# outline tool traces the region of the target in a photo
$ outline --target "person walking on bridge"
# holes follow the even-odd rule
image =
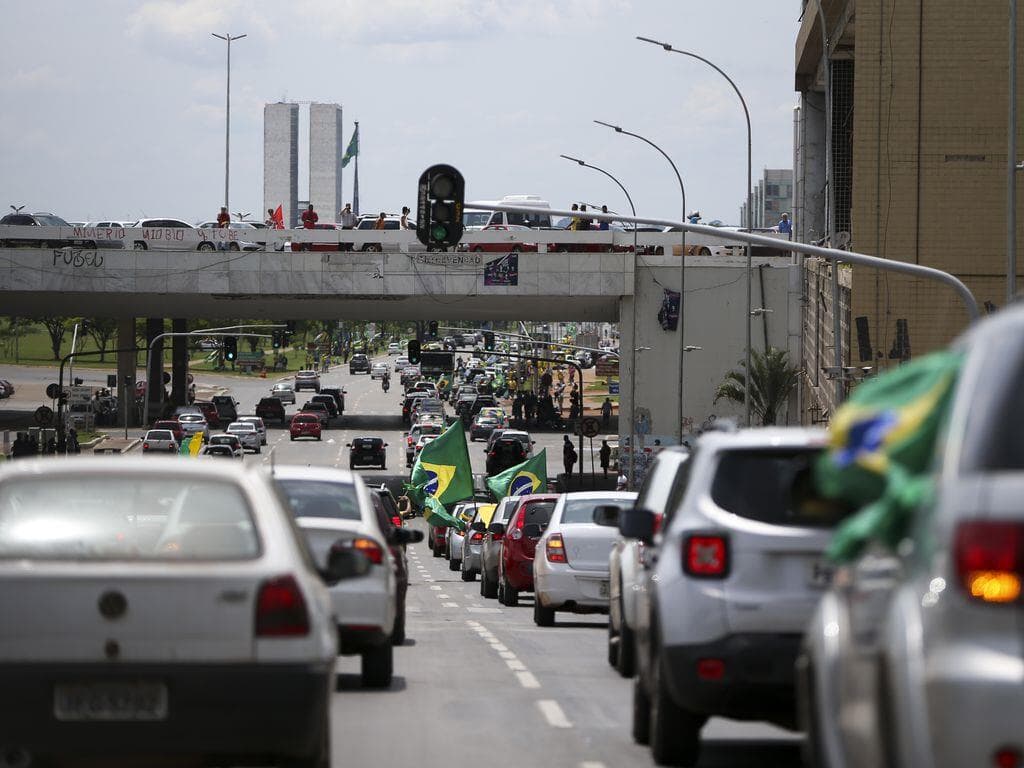
[[[216,218],[216,227],[219,229],[228,229],[230,224],[230,215],[226,206],[222,206]],[[217,250],[228,250],[228,245],[226,239],[219,239],[217,242]]]

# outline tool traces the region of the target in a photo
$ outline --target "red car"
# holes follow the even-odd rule
[[[427,537],[428,546],[431,550],[434,557],[443,557],[445,550],[445,539],[447,526],[440,526],[433,525],[428,526]]]
[[[223,426],[215,404],[210,401],[205,401],[195,400],[192,404],[200,409],[211,429],[219,429]]]
[[[293,416],[290,425],[290,439],[293,441],[300,437],[314,437],[318,440],[322,440],[322,429],[319,417],[312,413],[298,413]]]
[[[335,252],[341,250],[341,244],[336,241],[330,242],[307,242],[303,243],[291,242],[291,249],[293,252],[304,251],[328,251]],[[343,228],[339,224],[331,223],[318,223],[312,228],[318,230],[340,230]]]
[[[176,419],[158,419],[153,424],[152,429],[163,429],[170,430],[174,435],[175,439],[180,443],[184,440],[185,434],[180,422]]]
[[[505,527],[498,567],[498,600],[506,606],[518,605],[518,593],[524,591],[533,592],[533,563],[536,544],[549,521],[559,497],[555,494],[536,494],[523,496]]]

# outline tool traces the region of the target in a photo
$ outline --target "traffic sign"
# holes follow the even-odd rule
[[[620,394],[620,386],[619,382],[609,382],[608,386],[609,394],[611,395]]]
[[[60,389],[57,383],[52,383],[46,386],[46,393],[47,397],[53,399],[57,398],[60,392]]]
[[[36,423],[42,426],[46,426],[52,423],[53,417],[54,415],[52,409],[46,406],[41,406],[35,410],[34,416]]]
[[[590,417],[582,420],[582,423],[581,427],[583,436],[590,438],[596,437],[600,431],[600,423],[598,419]]]

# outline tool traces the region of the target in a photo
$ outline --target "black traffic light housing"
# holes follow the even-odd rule
[[[421,359],[421,343],[417,340],[411,340],[408,342],[407,355],[411,364],[419,364]]]
[[[493,332],[489,331],[485,331],[483,334],[484,340],[484,346],[485,350],[489,351],[493,351],[495,348],[495,336]]]
[[[417,199],[417,237],[421,243],[429,247],[451,247],[457,245],[461,239],[463,231],[462,217],[464,202],[464,179],[461,173],[451,165],[440,164],[431,166],[423,172],[419,180]]]
[[[283,344],[283,332],[280,330],[274,330],[272,333],[272,347],[275,349],[280,349]]]
[[[438,321],[430,321],[428,325],[429,331],[429,336],[436,338],[438,335],[439,324]]]
[[[224,359],[228,361],[235,361],[237,356],[237,337],[228,336],[224,338],[223,345]]]

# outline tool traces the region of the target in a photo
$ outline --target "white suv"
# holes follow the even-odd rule
[[[645,564],[637,597],[636,656],[639,673],[634,688],[633,739],[649,745],[658,764],[693,765],[699,754],[701,729],[710,716],[767,721],[792,729],[796,723],[794,665],[803,632],[832,573],[823,558],[833,529],[845,513],[835,506],[821,504],[812,490],[812,468],[826,441],[822,431],[798,428],[768,428],[727,433],[714,432],[703,435],[687,462],[679,463],[665,506],[660,532],[655,535],[654,517],[660,510],[629,509],[620,514],[620,533],[656,546]]]

